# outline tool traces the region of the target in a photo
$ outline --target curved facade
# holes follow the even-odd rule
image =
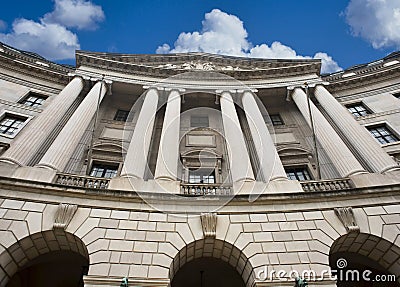
[[[1,44],[0,49],[0,252],[0,286],[117,286],[124,281],[130,286],[293,286],[296,276],[306,279],[310,286],[357,286],[374,286],[364,278],[352,280],[339,274],[358,274],[368,270],[372,280],[383,282],[384,286],[398,286],[400,278],[400,166],[400,54],[394,53],[381,60],[331,75],[320,75],[320,60],[267,60],[230,57],[200,53],[160,55],[127,55],[76,51],[76,68],[49,62],[37,55],[17,50]],[[65,278],[75,278],[72,284]]]

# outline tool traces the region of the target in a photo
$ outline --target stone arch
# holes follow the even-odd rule
[[[169,274],[171,282],[179,270],[181,268],[186,264],[191,262],[196,259],[205,258],[212,258],[221,260],[233,267],[242,278],[247,287],[251,287],[255,286],[255,275],[253,267],[249,259],[243,252],[233,245],[225,241],[212,238],[203,239],[194,241],[188,244],[177,253],[171,264]]]
[[[1,287],[5,286],[16,273],[27,264],[40,256],[53,252],[62,251],[69,251],[81,255],[89,262],[89,253],[83,241],[74,235],[63,230],[50,230],[32,234],[21,239],[0,253],[0,259],[0,285]]]
[[[354,232],[343,235],[334,241],[330,249],[329,259],[331,267],[336,268],[337,260],[338,255],[349,254],[361,255],[365,260],[366,264],[370,263],[374,265],[379,269],[380,268],[396,276],[397,282],[400,282],[400,247],[385,239],[371,234],[363,233],[357,233]]]

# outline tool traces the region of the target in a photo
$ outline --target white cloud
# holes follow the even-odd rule
[[[393,47],[400,48],[400,1],[396,0],[351,0],[344,13],[347,21],[351,28],[352,34],[363,38],[370,42],[375,49],[386,47]]]
[[[310,59],[313,57],[297,55],[296,51],[290,47],[276,41],[269,46],[266,44],[262,44],[254,46],[247,39],[248,34],[241,20],[234,15],[230,15],[217,9],[215,9],[205,15],[205,19],[202,22],[202,30],[189,33],[184,32],[180,34],[174,44],[173,50],[167,43],[158,47],[156,53],[174,53],[197,52],[203,52],[236,56],[274,59],[278,58],[291,59]],[[313,58],[322,60],[322,73],[336,72],[341,69],[335,61],[328,54],[319,52]]]
[[[58,60],[73,59],[75,56],[75,51],[80,48],[78,36],[67,28],[88,29],[96,29],[96,23],[104,20],[105,16],[101,7],[93,4],[91,1],[83,0],[55,0],[55,6],[53,11],[44,15],[38,22],[22,18],[14,20],[12,26],[12,30],[8,33],[0,33],[0,41],[20,49],[34,52],[50,60]]]
[[[40,23],[25,19],[18,19],[14,21],[12,28],[12,32],[8,34],[4,34],[0,33],[0,41],[20,49],[35,52],[46,58],[53,60],[61,60],[74,58],[75,50],[80,48],[77,35],[68,30],[64,27],[58,24],[49,24],[42,22]]]
[[[7,23],[4,21],[0,19],[0,31],[2,31],[6,29],[7,27]]]
[[[96,5],[89,1],[81,0],[55,0],[55,6],[53,11],[44,15],[43,20],[46,23],[56,23],[71,28],[84,29],[93,30],[97,28],[97,23],[103,21],[105,18],[105,16],[101,6]]]

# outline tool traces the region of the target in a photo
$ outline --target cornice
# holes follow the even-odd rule
[[[67,84],[69,80],[68,73],[73,72],[74,69],[54,63],[38,57],[34,57],[29,55],[25,52],[20,51],[4,45],[0,44],[0,65],[10,70],[18,72],[35,78],[39,78],[47,81],[56,83],[61,84]]]
[[[331,92],[335,92],[350,89],[364,86],[367,84],[371,84],[380,82],[392,79],[399,78],[400,74],[400,63],[396,60],[390,59],[390,61],[383,61],[383,60],[371,63],[363,66],[350,69],[322,77],[323,81],[329,82],[330,84],[328,88]],[[396,63],[388,66],[386,65],[391,62]]]
[[[61,89],[41,85],[34,82],[28,81],[25,79],[17,78],[1,73],[0,74],[0,79],[17,84],[31,88],[35,89],[39,91],[48,93],[50,95],[58,94],[61,90]]]

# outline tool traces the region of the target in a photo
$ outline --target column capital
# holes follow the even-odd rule
[[[163,91],[166,89],[163,87],[157,86],[153,86],[145,85],[141,87],[145,90],[149,90],[153,89],[159,91]]]
[[[176,91],[181,94],[187,91],[185,90],[187,89],[175,87],[165,87],[164,90],[168,92]]]

